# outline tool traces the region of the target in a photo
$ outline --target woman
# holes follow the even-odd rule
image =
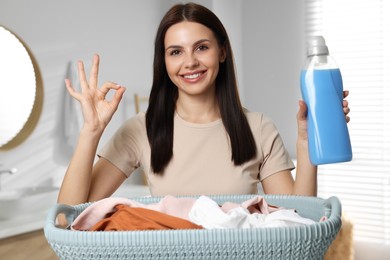
[[[292,178],[291,171],[294,166],[272,121],[262,114],[245,111],[239,101],[235,75],[233,57],[228,36],[221,22],[211,11],[200,5],[190,3],[184,5],[180,4],[172,7],[163,18],[158,29],[155,42],[154,73],[149,105],[146,114],[141,113],[125,122],[112,138],[98,154],[99,158],[95,165],[93,164],[99,140],[122,98],[125,88],[111,82],[104,83],[101,88],[97,87],[99,57],[94,55],[89,82],[86,78],[83,63],[79,61],[78,66],[82,91],[77,93],[67,79],[66,84],[69,94],[81,103],[84,117],[84,125],[80,133],[78,144],[65,176],[58,199],[59,203],[76,204],[101,199],[111,195],[137,167],[142,167],[146,175],[152,195],[233,194],[257,193],[257,185],[260,180],[265,193],[296,194],[315,196],[317,187],[317,168],[310,163],[308,152],[306,114],[307,108],[303,101],[299,102],[297,117],[298,128],[296,180]],[[116,91],[111,101],[105,100],[105,96],[111,90]],[[344,101],[344,112],[348,121],[348,102]]]

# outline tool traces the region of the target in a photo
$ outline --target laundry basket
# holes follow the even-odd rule
[[[268,204],[288,208],[294,208],[299,215],[315,220],[315,224],[291,227],[240,229],[211,229],[189,230],[115,231],[74,231],[55,227],[55,220],[58,214],[63,213],[71,223],[90,203],[75,206],[57,205],[52,208],[47,217],[46,224],[44,229],[46,238],[53,249],[61,259],[153,259],[208,259],[212,260],[221,259],[295,259],[322,259],[327,249],[339,231],[341,224],[341,204],[337,197],[332,197],[325,199],[314,197],[278,195],[263,195]],[[257,195],[225,195],[221,196],[209,196],[219,204],[229,201],[239,203],[247,200]],[[131,198],[145,204],[158,202],[162,197]],[[324,216],[328,217],[323,221],[318,221]]]

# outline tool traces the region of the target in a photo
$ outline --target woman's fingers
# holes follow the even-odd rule
[[[83,62],[80,59],[77,64],[78,66],[78,76],[79,74],[80,83],[82,90],[85,90],[89,88],[88,83],[86,77],[84,66]]]
[[[343,107],[343,111],[345,115],[345,118],[347,123],[350,122],[350,117],[348,115],[350,112],[349,103],[348,101],[344,99],[342,103]],[[343,97],[345,98],[349,95],[349,91],[348,90],[344,90],[346,91],[343,91]]]
[[[120,86],[120,85],[113,82],[105,82],[99,90],[98,88],[97,96],[99,100],[105,100],[105,98],[108,93],[111,89],[116,90],[113,100],[118,99],[119,97],[119,102],[125,90],[125,87]],[[76,99],[80,101],[82,98],[83,94],[79,92],[76,91],[72,85],[70,80],[69,79],[65,79],[65,84],[70,95]],[[93,92],[88,92],[91,93]]]
[[[85,71],[84,64],[80,59],[78,62],[78,73],[80,81],[80,84],[83,91],[88,89],[89,88],[97,88],[98,80],[98,76],[99,68],[100,58],[98,54],[94,54],[93,57],[92,65],[89,78],[89,82],[88,83]]]
[[[93,57],[93,61],[90,73],[90,78],[89,83],[90,87],[92,87],[96,88],[98,83],[98,77],[99,67],[99,63],[100,59],[98,54],[94,54]]]
[[[298,138],[301,140],[307,140],[307,114],[308,112],[306,103],[302,100],[299,100],[299,109],[296,116],[297,120],[298,132]]]
[[[115,94],[112,100],[111,99],[111,103],[115,106],[113,107],[117,108],[121,100],[126,89],[125,87],[120,86],[115,93]]]
[[[89,81],[87,81],[84,65],[82,61],[77,61],[79,80],[81,87],[81,91],[77,91],[72,85],[71,81],[68,79],[64,80],[68,91],[71,96],[80,102],[82,108],[85,124],[94,129],[106,126],[117,109],[125,91],[125,88],[113,82],[106,82],[98,89],[99,56],[96,53],[93,57],[93,62],[90,73]],[[109,91],[114,89],[114,94],[111,100],[105,99]]]
[[[345,115],[345,118],[347,123],[350,122],[350,117],[348,115],[350,112],[350,108],[348,106],[348,101],[344,100],[343,103],[343,111]]]
[[[349,104],[350,103],[346,100],[343,100],[343,104],[342,102],[343,106],[343,110],[346,116],[350,111]]]
[[[123,94],[125,91],[126,90],[125,87],[123,87],[115,83],[111,82],[108,82],[104,83],[100,90],[101,94],[104,96],[100,97],[104,99],[108,92],[112,89],[116,91],[113,97],[109,103],[110,103],[115,107],[117,107],[122,98]]]
[[[70,80],[69,79],[65,79],[65,84],[68,91],[71,96],[77,100],[80,101],[80,93],[76,92],[72,85]]]
[[[105,82],[100,89],[100,91],[103,95],[105,97],[107,93],[108,93],[110,89],[118,90],[121,86],[113,82]]]

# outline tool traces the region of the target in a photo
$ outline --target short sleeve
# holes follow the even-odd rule
[[[138,115],[134,117],[127,120],[115,133],[103,147],[98,153],[98,157],[103,157],[119,168],[128,178],[134,170],[140,166],[140,162],[142,154],[142,144],[146,134],[146,131],[144,117]]]
[[[258,134],[260,138],[260,147],[257,148],[261,150],[262,157],[262,162],[260,166],[260,181],[278,172],[285,170],[291,170],[295,168],[295,166],[291,159],[290,155],[284,145],[282,138],[279,133],[276,126],[272,120],[265,115],[261,115],[260,130]]]

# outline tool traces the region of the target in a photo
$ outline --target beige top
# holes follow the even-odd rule
[[[247,117],[257,145],[257,157],[239,166],[235,166],[231,159],[231,152],[229,139],[221,119],[207,124],[197,124],[184,121],[177,113],[174,118],[174,133],[173,156],[163,175],[158,175],[151,173],[150,160],[151,152],[147,137],[144,113],[140,113],[123,124],[97,155],[108,160],[121,170],[128,177],[136,168],[141,167],[146,175],[152,196],[179,195],[192,195],[233,194],[257,194],[257,184],[262,180],[277,172],[288,169],[293,169],[294,165],[273,122],[262,113],[246,112]]]

